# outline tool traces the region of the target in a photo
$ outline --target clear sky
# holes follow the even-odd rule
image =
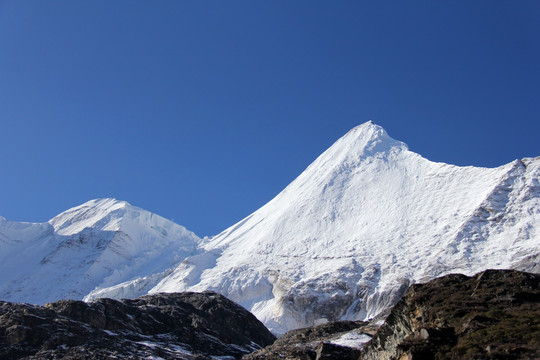
[[[201,236],[217,234],[265,204],[301,173],[317,156],[353,127],[370,119],[383,126],[392,137],[408,144],[410,149],[431,160],[455,164],[495,167],[521,157],[540,156],[540,1],[312,1],[82,1],[0,0],[0,216],[17,221],[45,221],[68,208],[98,197],[115,197],[173,220]]]

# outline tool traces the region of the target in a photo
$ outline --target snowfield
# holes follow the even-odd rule
[[[94,200],[59,215],[46,224],[22,224],[0,220],[0,299],[41,303],[66,297],[92,299],[98,297],[135,297],[146,293],[214,290],[239,303],[252,312],[275,333],[337,319],[360,320],[371,318],[393,305],[410,284],[457,272],[470,275],[488,268],[509,268],[539,272],[540,236],[538,232],[540,221],[540,157],[518,160],[497,168],[461,167],[429,161],[410,151],[404,143],[394,140],[378,125],[368,122],[353,129],[319,157],[294,181],[271,201],[249,216],[216,236],[203,241],[182,227],[146,211],[112,199]]]

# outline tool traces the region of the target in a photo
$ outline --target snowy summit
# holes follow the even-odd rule
[[[527,158],[496,168],[461,167],[429,161],[410,151],[404,143],[392,139],[383,128],[369,121],[351,130],[320,156],[295,180],[271,201],[249,216],[211,239],[202,241],[183,228],[157,216],[127,205],[129,212],[112,200],[90,202],[62,214],[50,221],[50,225],[34,224],[36,228],[23,243],[16,243],[17,228],[25,226],[4,221],[0,225],[0,246],[29,252],[35,260],[32,268],[1,264],[0,273],[5,274],[0,283],[0,299],[39,302],[75,294],[86,299],[98,297],[134,297],[145,293],[214,290],[243,305],[276,333],[337,319],[368,319],[392,306],[410,284],[457,272],[470,275],[488,268],[509,268],[538,272],[540,203],[540,158]],[[77,284],[73,279],[71,292],[38,295],[35,277],[66,274],[70,280],[74,278],[72,266],[64,256],[57,256],[54,270],[39,262],[54,255],[55,245],[43,246],[46,242],[71,243],[83,235],[96,242],[83,248],[94,256],[84,255],[90,268],[76,268]],[[115,240],[106,240],[104,245],[98,245],[102,231],[120,242],[120,256]],[[95,265],[99,271],[89,271]]]

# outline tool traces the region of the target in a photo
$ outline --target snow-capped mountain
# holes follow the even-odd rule
[[[144,252],[152,249],[151,240],[142,245],[137,233],[154,234],[148,217],[132,216],[123,228],[125,214],[109,218],[91,202],[62,214],[48,225],[13,225],[33,239],[52,237],[21,247],[38,260],[39,246],[48,249],[43,243],[73,238],[85,232],[112,230],[116,234],[128,233],[140,251],[135,257],[146,264],[133,270],[133,260],[115,255],[114,246],[108,251],[106,266],[97,261],[102,277],[90,276],[92,283],[84,282],[85,287],[73,283],[73,293],[88,300],[98,297],[134,297],[145,293],[214,290],[243,305],[276,333],[337,319],[362,319],[371,318],[394,304],[410,284],[457,272],[470,275],[488,268],[510,268],[539,272],[540,236],[537,229],[540,222],[540,158],[518,160],[497,168],[462,167],[432,162],[409,150],[405,144],[393,139],[378,125],[368,122],[353,129],[319,157],[294,181],[271,201],[249,216],[211,239],[202,241],[193,236],[179,242],[186,248],[174,256],[164,252],[149,260]],[[16,290],[23,294],[35,294],[38,280],[31,280],[38,270],[25,270],[23,277],[33,286],[17,285],[20,280],[0,281],[0,299],[13,298]],[[56,261],[53,274],[71,273],[62,263],[66,256],[54,253]],[[7,236],[0,244],[12,243],[11,230],[1,231]],[[102,274],[118,269],[119,276],[107,277]],[[86,225],[78,224],[79,218],[90,219]],[[179,248],[171,239],[169,250]],[[88,270],[76,268],[82,276]],[[129,247],[127,238],[122,247]],[[58,290],[50,298],[60,295]]]
[[[422,281],[453,272],[472,274],[488,268],[514,268],[529,269],[536,264],[533,257],[540,253],[540,236],[537,229],[540,222],[540,159],[528,159],[513,162],[495,169],[456,166],[431,162],[408,150],[406,145],[389,137],[383,128],[370,122],[352,130],[325,152],[279,195],[254,213],[210,240],[201,253],[187,258],[168,276],[155,285],[149,292],[163,292],[212,289],[238,302],[254,313],[275,332],[311,325],[334,319],[362,319],[372,317],[395,303],[410,283]],[[99,296],[116,296],[120,287],[99,292]]]
[[[134,284],[137,292],[144,292],[150,289],[145,287],[149,282],[154,286],[155,281],[166,275],[168,270],[187,256],[196,254],[200,241],[197,236],[183,227],[154,214],[121,201],[110,199],[98,199],[70,209],[45,223],[38,224],[13,222],[0,218],[0,300],[42,304],[46,302],[67,298],[80,299],[97,287],[107,287],[133,279],[138,279]]]

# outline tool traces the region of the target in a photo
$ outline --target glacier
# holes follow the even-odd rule
[[[260,209],[217,235],[207,239],[201,239],[181,226],[128,204],[111,199],[95,200],[69,210],[44,224],[22,224],[0,219],[0,299],[41,303],[61,298],[134,297],[148,293],[214,290],[237,302],[252,312],[275,333],[336,320],[363,320],[372,318],[393,306],[410,284],[457,272],[470,275],[489,268],[509,268],[540,273],[540,237],[538,230],[540,215],[540,158],[524,158],[496,168],[463,167],[430,161],[409,150],[406,144],[391,138],[383,128],[371,121],[351,130],[321,155],[285,189]]]

